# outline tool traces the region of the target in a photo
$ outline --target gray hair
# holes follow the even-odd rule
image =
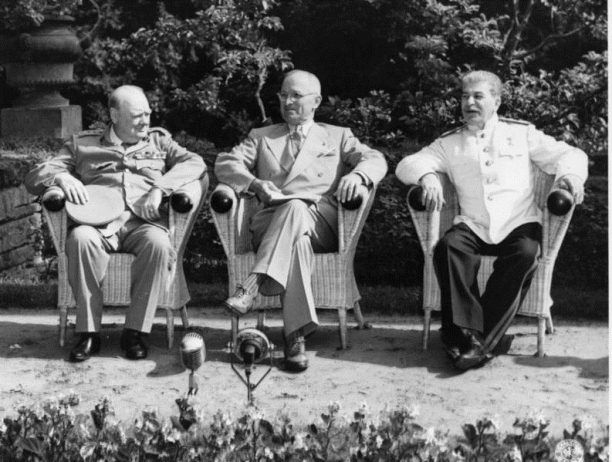
[[[493,96],[501,98],[503,89],[503,84],[500,78],[495,74],[491,72],[482,70],[477,70],[468,72],[461,77],[461,85],[464,86],[470,83],[485,82],[489,84],[491,92]]]
[[[301,75],[305,77],[316,92],[317,94],[321,95],[321,84],[317,76],[310,72],[298,69],[294,69],[286,73],[284,76],[283,82],[288,78],[295,75]]]

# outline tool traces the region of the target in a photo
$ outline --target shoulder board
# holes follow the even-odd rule
[[[158,134],[162,134],[160,135],[171,137],[171,136],[170,132],[165,129],[161,127],[153,127],[149,128],[149,134],[157,133]]]
[[[504,117],[499,117],[499,120],[503,122],[510,123],[518,124],[523,125],[529,125],[530,123],[526,121],[515,119],[508,118]]]
[[[456,127],[448,131],[443,133],[439,138],[441,138],[446,137],[455,133],[457,133],[465,126],[463,125]]]
[[[95,129],[91,130],[88,130],[82,131],[74,135],[78,138],[90,136],[99,136],[103,134],[104,130],[102,129]]]

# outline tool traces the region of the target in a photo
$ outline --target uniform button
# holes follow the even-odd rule
[[[487,195],[487,200],[492,201],[493,199],[493,198],[490,194],[488,197]]]
[[[490,160],[487,160],[485,163],[486,166],[488,167],[492,165],[494,163]]]
[[[491,184],[493,183],[493,179],[492,178],[488,178],[486,181],[487,184]]]
[[[490,152],[490,147],[485,147],[484,146],[483,151],[487,153]]]

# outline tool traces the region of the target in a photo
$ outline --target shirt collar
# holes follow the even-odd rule
[[[314,124],[314,121],[315,120],[311,119],[301,124],[302,128],[302,132],[305,138],[307,136],[311,128]],[[293,134],[297,128],[297,125],[294,125],[288,124],[290,134]]]

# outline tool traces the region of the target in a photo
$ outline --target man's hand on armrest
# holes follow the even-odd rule
[[[422,202],[428,211],[441,210],[445,202],[443,195],[443,190],[442,185],[438,177],[435,173],[428,173],[419,178],[419,184],[422,188]]]
[[[571,193],[574,198],[574,200],[577,205],[582,203],[584,199],[584,184],[582,180],[576,175],[569,174],[563,176],[557,180],[557,186],[566,189]]]
[[[343,203],[354,199],[360,196],[364,197],[368,190],[364,184],[364,180],[362,176],[356,173],[349,173],[340,179],[335,195],[338,200]]]
[[[86,203],[90,200],[86,189],[82,182],[69,173],[66,172],[57,174],[54,181],[63,191],[68,201],[81,205]]]
[[[143,218],[152,221],[159,219],[160,215],[159,211],[159,207],[161,203],[163,197],[163,193],[161,189],[154,187],[147,194],[143,206]]]

